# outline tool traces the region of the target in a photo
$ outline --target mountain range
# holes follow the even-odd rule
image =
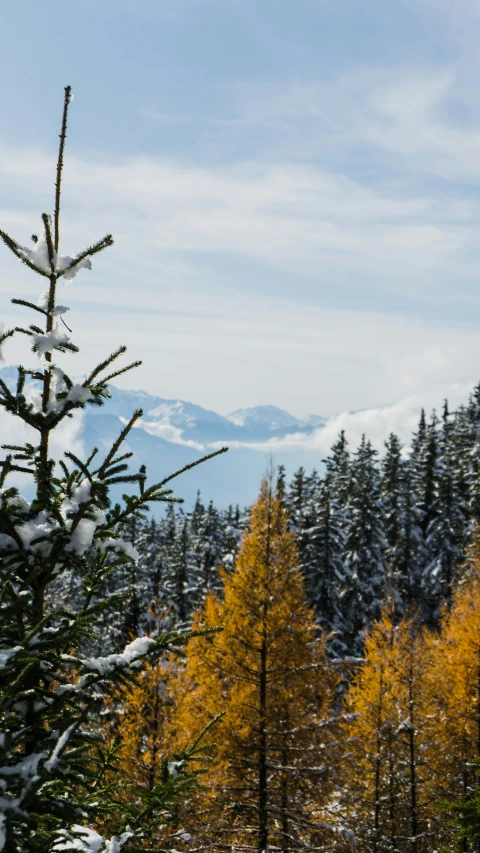
[[[326,418],[314,414],[302,420],[271,404],[236,410],[226,417],[187,401],[166,399],[140,391],[126,390],[111,386],[111,397],[102,408],[86,407],[81,436],[87,454],[94,445],[106,451],[133,412],[140,407],[144,415],[128,436],[128,449],[133,452],[132,468],[146,464],[149,482],[155,482],[222,446],[229,446],[228,452],[185,473],[171,484],[177,496],[184,498],[187,507],[191,506],[199,489],[204,501],[213,500],[220,508],[233,504],[248,505],[253,501],[272,454],[275,464],[284,464],[289,477],[301,464],[309,471],[322,465],[318,452],[293,446],[274,448],[269,443],[273,439],[278,441],[288,436],[307,437],[326,423]],[[16,382],[17,368],[6,367],[0,370],[0,376],[12,390]]]

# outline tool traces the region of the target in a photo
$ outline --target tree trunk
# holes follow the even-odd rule
[[[377,717],[376,740],[375,775],[375,785],[374,826],[373,853],[377,853],[380,837],[380,792],[381,770],[381,729],[382,725],[383,695],[383,665],[380,670],[379,691],[379,695]]]
[[[259,853],[262,853],[267,850],[268,836],[268,789],[267,766],[267,742],[266,725],[267,703],[267,655],[265,630],[264,630],[261,649],[260,690],[260,715],[259,738]]]
[[[409,751],[410,798],[410,819],[411,847],[412,853],[417,853],[418,849],[418,814],[417,791],[416,756],[415,731],[414,722],[414,701],[413,678],[413,650],[410,654],[409,679],[409,720],[410,724],[408,733]]]
[[[282,816],[281,814],[282,836],[282,853],[289,853],[289,830],[288,807],[289,803],[288,796],[288,772],[286,769],[282,775],[281,800]],[[285,749],[282,753],[282,764],[284,768],[288,765],[288,758]]]
[[[151,792],[155,786],[156,776],[156,770],[158,757],[159,743],[160,743],[159,732],[160,699],[159,694],[161,680],[159,674],[158,662],[156,667],[157,676],[153,714],[153,730],[151,756],[151,763],[148,775],[148,788]]]
[[[397,835],[396,812],[397,800],[395,792],[395,759],[393,751],[393,743],[392,730],[390,726],[388,739],[389,759],[389,778],[388,782],[389,794],[389,808],[390,830],[390,843],[393,853],[398,853]]]
[[[267,759],[267,653],[268,645],[267,626],[268,604],[268,589],[265,588],[262,612],[262,639],[260,653],[259,691],[259,740],[258,765],[259,769],[258,782],[258,812],[259,822],[258,845],[259,853],[266,853],[268,844],[268,782]],[[270,546],[272,519],[271,514],[271,480],[270,482],[270,501],[266,534],[265,562],[268,567],[270,564]]]

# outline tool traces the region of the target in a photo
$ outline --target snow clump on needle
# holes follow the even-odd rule
[[[75,277],[81,268],[92,270],[92,264],[90,258],[84,258],[76,262],[76,258],[68,255],[57,255],[53,250],[53,271],[50,259],[46,237],[43,235],[35,244],[33,248],[25,247],[20,247],[20,251],[24,258],[28,260],[44,273],[48,275],[54,274],[63,278],[65,284],[69,284]]]
[[[84,668],[91,671],[96,671],[102,675],[106,674],[119,666],[128,666],[140,659],[147,653],[150,646],[155,640],[150,637],[138,637],[125,647],[124,651],[119,654],[112,654],[105,657],[93,658],[82,661]]]
[[[130,831],[123,832],[120,837],[115,836],[110,840],[105,840],[94,830],[76,825],[74,825],[71,831],[62,830],[59,832],[60,838],[55,844],[51,853],[56,853],[60,851],[77,851],[77,853],[97,853],[101,849],[106,853],[120,853],[123,846],[133,835]]]

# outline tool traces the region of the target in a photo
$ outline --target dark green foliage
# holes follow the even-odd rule
[[[360,650],[358,643],[362,641],[361,631],[379,615],[379,604],[383,597],[386,574],[386,542],[381,509],[380,474],[376,458],[377,453],[364,436],[351,464],[351,482],[349,500],[347,505],[349,516],[344,555],[345,579],[343,586],[343,608],[345,616],[344,634],[346,649]]]
[[[458,849],[476,851],[480,850],[480,762],[477,760],[471,762],[471,767],[476,768],[476,782],[471,789],[472,793],[459,799],[454,803],[444,803],[445,813],[451,817],[450,822],[452,826],[457,827],[456,840],[460,842]]]

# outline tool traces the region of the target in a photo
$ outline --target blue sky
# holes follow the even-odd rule
[[[80,345],[79,372],[123,341],[146,366],[123,382],[168,397],[180,397],[225,413],[240,407],[271,402],[302,416],[312,411],[326,415],[430,395],[454,394],[480,378],[479,193],[480,183],[479,0],[221,0],[72,0],[42,4],[20,0],[2,9],[0,72],[3,80],[0,137],[0,222],[23,243],[38,226],[38,215],[51,205],[53,171],[63,86],[69,82],[74,90],[64,187],[64,250],[71,253],[111,229],[117,245],[76,280],[68,294],[73,340]],[[0,259],[0,316],[6,324],[20,321],[7,302],[12,290],[28,299],[38,288],[35,279],[4,252]],[[12,362],[21,356],[14,344],[6,355]]]

